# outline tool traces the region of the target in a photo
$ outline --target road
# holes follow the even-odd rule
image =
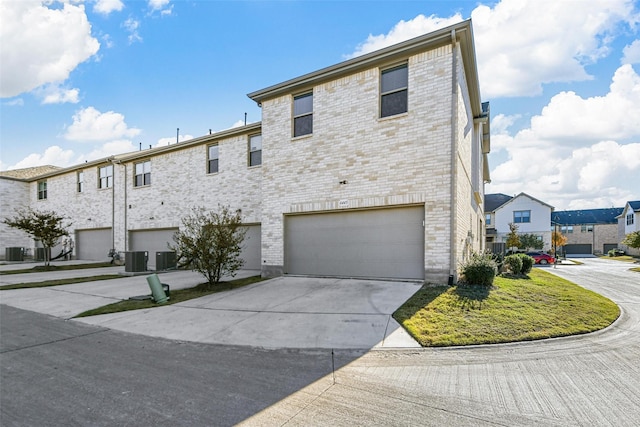
[[[262,350],[253,348],[179,342],[124,333],[3,306],[0,312],[1,424],[5,426],[24,425],[217,425],[314,425],[351,426],[355,425],[558,426],[637,426],[640,419],[640,274],[628,271],[631,265],[608,260],[584,259],[584,265],[549,267],[545,269],[604,295],[617,302],[623,311],[619,320],[606,330],[582,336],[513,344],[441,349],[355,351],[307,350]]]

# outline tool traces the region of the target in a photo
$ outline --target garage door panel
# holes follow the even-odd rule
[[[292,216],[288,216],[285,221],[285,268],[288,274],[327,275],[332,276],[406,278],[419,279],[424,278],[424,211],[422,207],[399,208]]]
[[[109,252],[112,247],[112,228],[107,228],[105,229],[99,229],[77,230],[75,234],[76,238],[75,248],[76,252],[76,258],[83,260],[107,260]]]
[[[566,254],[592,254],[592,245],[590,244],[569,244],[565,245],[564,250]]]

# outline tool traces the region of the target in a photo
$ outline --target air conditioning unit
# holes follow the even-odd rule
[[[173,269],[176,269],[177,262],[176,261],[176,253],[172,251],[168,251],[164,252],[156,252],[156,271],[161,271]]]
[[[148,252],[144,251],[133,251],[131,252],[125,252],[125,272],[142,272],[147,271]]]

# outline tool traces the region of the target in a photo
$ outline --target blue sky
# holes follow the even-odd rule
[[[0,4],[0,170],[51,164],[64,167],[115,154],[175,142],[178,127],[180,141],[242,124],[260,121],[260,110],[245,94],[469,18],[473,21],[482,97],[491,103],[492,152],[489,157],[492,179],[485,191],[515,195],[523,191],[561,210],[623,206],[626,200],[640,200],[640,2],[616,0],[388,1],[285,1],[117,0],[61,1],[3,0]]]

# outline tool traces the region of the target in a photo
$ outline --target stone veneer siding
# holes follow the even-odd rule
[[[297,92],[262,102],[263,162],[263,190],[262,235],[263,276],[282,274],[284,266],[284,214],[329,211],[343,208],[356,209],[418,204],[425,205],[425,280],[444,282],[455,267],[450,265],[451,196],[452,46],[444,46],[408,58],[408,113],[381,119],[378,111],[380,68],[372,68],[313,87],[313,134],[292,139],[292,98]],[[463,190],[465,195],[460,202],[469,204],[469,192]],[[466,217],[468,213],[464,209],[456,214]]]
[[[14,217],[19,209],[29,206],[29,183],[24,181],[7,178],[0,178],[0,193],[3,197],[0,197],[0,218]],[[9,247],[14,247],[33,248],[33,240],[23,231],[12,228],[0,221],[0,234],[2,237],[2,245],[0,255],[4,260],[5,254],[5,249]]]

